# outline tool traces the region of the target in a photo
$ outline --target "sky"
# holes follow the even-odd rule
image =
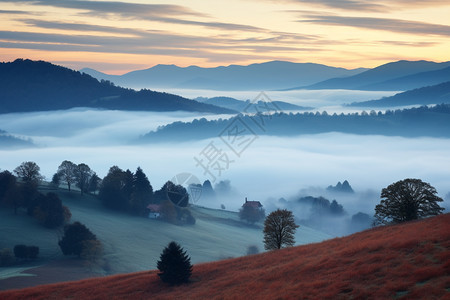
[[[88,67],[110,74],[121,74],[134,70],[148,68],[158,64],[173,64],[184,67],[191,65],[206,67],[226,66],[232,64],[246,65],[274,60],[282,60],[296,62],[311,62],[346,68],[373,67],[395,60],[427,60],[440,62],[449,60],[450,38],[450,0],[313,0],[220,0],[214,1],[196,0],[184,1],[176,0],[162,1],[32,0],[2,1],[0,3],[0,62],[12,61],[17,58],[25,58],[48,61],[77,70]]]

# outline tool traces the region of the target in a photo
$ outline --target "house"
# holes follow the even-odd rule
[[[160,217],[161,213],[161,205],[155,204],[149,204],[147,207],[148,212],[149,210],[148,217],[148,218],[152,219],[156,219]]]
[[[258,209],[262,208],[264,206],[258,201],[248,201],[246,196],[245,201],[245,202],[242,206],[243,208],[246,207]]]

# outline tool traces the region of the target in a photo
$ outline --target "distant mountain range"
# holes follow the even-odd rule
[[[362,107],[390,107],[397,106],[420,105],[438,104],[445,103],[450,103],[450,81],[435,85],[429,86],[403,92],[389,97],[385,97],[378,100],[372,100],[361,102],[356,102],[349,105],[349,106]]]
[[[19,59],[13,62],[0,63],[0,113],[35,111],[60,110],[76,107],[87,107],[124,110],[167,111],[175,111],[179,110],[215,113],[236,113],[236,111],[199,102],[175,95],[147,90],[137,91],[116,86],[110,82],[98,80],[86,74],[46,62]]]
[[[262,110],[266,104],[271,105],[271,111],[299,111],[312,109],[312,107],[308,107],[300,106],[293,104],[281,101],[270,101],[270,103],[266,103],[262,101],[254,102],[250,102],[250,100],[243,101],[239,100],[229,97],[213,97],[211,98],[199,97],[194,99],[196,101],[222,107],[244,113],[256,113],[254,107],[260,107]]]
[[[385,91],[403,91],[450,81],[450,62],[439,63],[427,61],[408,61],[402,60],[381,65],[372,69],[360,68],[350,70],[311,63],[294,63],[282,61],[275,61],[245,66],[234,65],[211,68],[204,68],[193,66],[183,68],[173,65],[157,65],[148,69],[130,72],[123,75],[108,75],[89,68],[79,70],[101,80],[108,80],[122,86],[133,87],[174,88],[221,90],[285,90],[308,89],[339,89]]]
[[[123,75],[108,75],[89,68],[79,70],[98,79],[108,80],[122,86],[133,87],[172,88],[206,89],[215,90],[267,90],[284,89],[301,85],[309,85],[317,82],[336,77],[344,77],[358,74],[368,69],[362,68],[348,70],[348,69],[332,67],[320,64],[310,63],[295,63],[283,61],[272,61],[268,62],[243,66],[237,65],[223,66],[212,68],[204,68],[196,66],[180,67],[173,65],[157,65],[148,69],[130,72]]]
[[[362,90],[387,90],[400,91],[422,87],[441,83],[450,80],[450,62],[437,63],[426,61],[403,61],[394,62],[388,63],[353,76],[342,78],[335,78],[327,80],[310,85],[297,88],[298,89],[339,89]]]

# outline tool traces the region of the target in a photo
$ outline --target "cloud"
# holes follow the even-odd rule
[[[221,22],[201,21],[181,18],[181,17],[200,18],[210,18],[208,15],[194,11],[189,8],[183,6],[177,5],[149,4],[140,4],[123,2],[103,1],[76,1],[70,0],[66,1],[50,0],[41,1],[19,0],[18,2],[42,6],[51,6],[55,7],[75,9],[85,11],[79,14],[108,18],[113,15],[126,19],[142,20],[151,21],[174,24],[189,25],[224,30],[231,30],[257,32],[266,32],[267,30],[259,27],[241,24]]]
[[[347,0],[291,0],[290,2],[301,4],[311,4],[326,7],[338,9],[357,11],[377,11],[375,12],[384,11],[387,9],[384,4],[377,4],[376,1],[369,1]]]
[[[353,17],[325,15],[326,16],[315,15],[306,16],[306,19],[299,20],[298,22],[320,24],[327,25],[352,27],[386,31],[419,35],[427,35],[450,36],[450,26],[420,22],[404,20],[384,18],[364,17]]]
[[[178,5],[154,4],[141,4],[116,1],[89,1],[67,0],[62,1],[58,0],[17,0],[13,1],[7,1],[5,2],[24,3],[37,6],[48,6],[81,10],[86,13],[95,15],[95,16],[107,14],[115,14],[130,18],[144,18],[166,16],[180,16],[184,15],[193,16],[205,16],[204,14],[196,12],[186,7]]]
[[[368,0],[287,0],[284,2],[295,3],[301,5],[306,4],[329,8],[350,11],[377,12],[389,12],[395,9],[403,10],[408,8],[412,8],[448,6],[449,2],[446,0],[424,0],[420,1],[416,0],[378,0],[374,1]]]

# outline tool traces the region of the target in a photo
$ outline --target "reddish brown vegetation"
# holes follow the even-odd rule
[[[329,298],[336,299],[364,299],[368,298],[383,299],[395,298],[418,299],[437,299],[450,298],[450,213],[420,221],[373,229],[342,238],[338,238],[321,243],[289,248],[251,256],[198,265],[194,269],[190,284],[170,287],[160,281],[156,271],[134,273],[59,284],[55,284],[19,290],[0,292],[0,299],[111,299],[116,298],[141,299],[307,299]]]

